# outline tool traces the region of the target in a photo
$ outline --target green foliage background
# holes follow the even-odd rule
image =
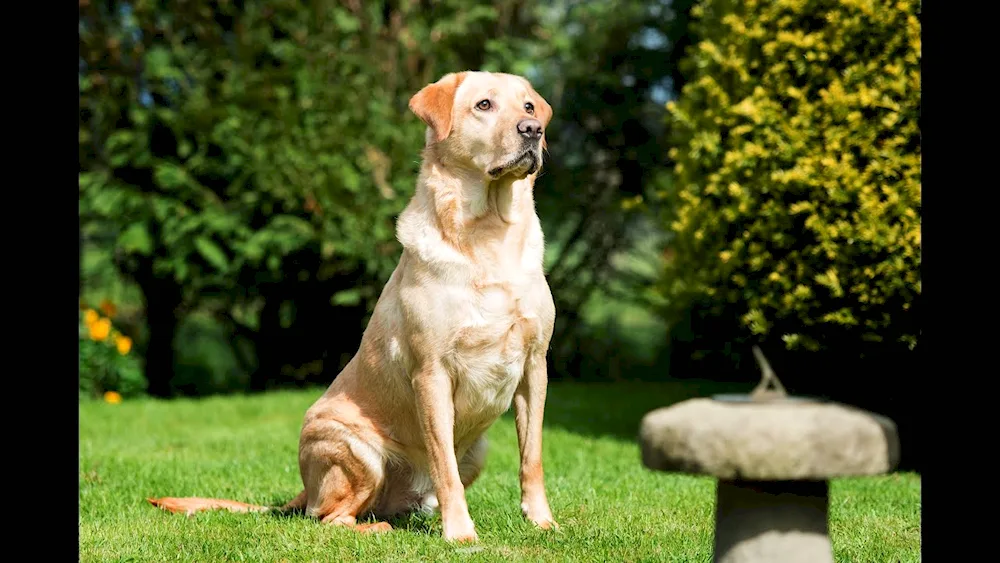
[[[80,190],[81,300],[90,305],[107,298],[118,306],[114,326],[134,339],[149,393],[161,397],[328,383],[355,351],[368,316],[400,252],[393,221],[412,193],[425,126],[406,109],[409,96],[444,73],[467,68],[522,73],[552,103],[556,113],[547,133],[550,151],[535,193],[547,240],[546,268],[559,313],[550,358],[552,379],[661,379],[668,377],[733,377],[751,342],[768,342],[769,357],[780,354],[772,342],[807,351],[848,350],[857,357],[888,349],[910,352],[920,336],[916,313],[920,291],[919,4],[820,0],[763,2],[720,0],[555,2],[357,1],[86,1],[80,2]]]

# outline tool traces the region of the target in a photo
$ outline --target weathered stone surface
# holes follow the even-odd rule
[[[705,399],[693,399],[648,413],[641,423],[640,438],[643,464],[652,469],[712,475],[721,479],[736,480],[824,480],[836,477],[879,474],[894,470],[899,460],[899,442],[895,425],[890,419],[858,409],[834,403],[728,403]]]
[[[719,481],[717,491],[714,561],[718,563],[833,563],[833,553],[828,531],[827,513],[828,509],[828,486],[826,481],[789,482],[739,482]]]

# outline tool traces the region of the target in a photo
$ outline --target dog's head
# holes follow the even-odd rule
[[[534,173],[541,167],[542,151],[546,146],[544,132],[552,116],[552,108],[533,88],[526,79],[511,74],[467,71],[449,74],[420,90],[410,99],[409,108],[428,125],[427,143],[443,159],[481,172],[492,180],[508,175],[522,178]]]

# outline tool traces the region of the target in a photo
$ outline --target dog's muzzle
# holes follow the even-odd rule
[[[537,171],[540,161],[540,156],[537,152],[537,148],[528,148],[503,165],[494,168],[488,171],[489,175],[495,179],[507,174],[515,173],[519,175],[527,176]]]

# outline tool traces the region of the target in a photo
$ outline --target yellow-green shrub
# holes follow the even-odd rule
[[[736,307],[744,327],[759,338],[782,338],[789,348],[818,349],[834,334],[862,341],[916,345],[918,330],[913,305],[920,292],[920,66],[919,3],[833,0],[703,0],[692,10],[698,39],[685,58],[687,81],[678,100],[668,104],[674,173],[658,196],[664,198],[665,222],[675,236],[663,286],[675,313],[694,303],[713,303],[719,311]]]

